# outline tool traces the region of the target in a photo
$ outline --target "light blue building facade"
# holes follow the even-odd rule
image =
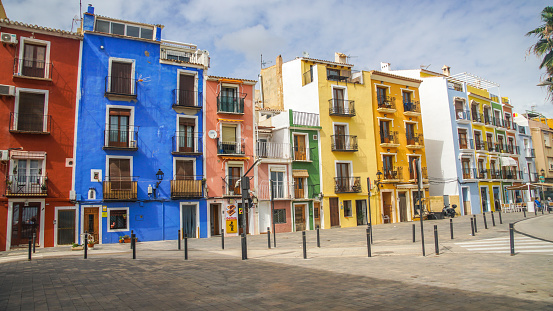
[[[163,26],[122,21],[95,15],[93,6],[83,15],[83,35],[81,97],[78,109],[77,139],[75,161],[75,200],[79,203],[80,221],[80,232],[92,232],[94,239],[102,243],[117,243],[122,235],[130,235],[132,230],[140,241],[176,239],[179,228],[190,237],[208,237],[207,210],[205,198],[204,128],[204,93],[209,57],[207,51],[198,50],[196,45],[160,40]]]

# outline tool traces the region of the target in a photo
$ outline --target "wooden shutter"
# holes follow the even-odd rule
[[[109,177],[111,184],[113,190],[131,190],[130,159],[109,159]]]
[[[176,179],[193,179],[194,174],[193,165],[194,161],[187,161],[179,160],[181,161],[176,161]]]
[[[195,96],[194,91],[195,81],[195,77],[191,75],[181,74],[179,78],[179,105],[190,106],[195,106]]]
[[[111,90],[110,88],[111,93],[122,94],[132,94],[132,90],[131,86],[132,80],[131,73],[132,75],[132,63],[124,62],[112,62],[111,73]]]
[[[29,93],[21,92],[19,99],[19,104],[17,120],[18,127],[17,128],[18,130],[27,131],[34,131],[41,132],[43,131],[44,115],[45,95],[36,93]]]

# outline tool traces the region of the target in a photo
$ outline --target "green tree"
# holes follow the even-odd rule
[[[542,61],[539,68],[546,70],[546,80],[551,82],[553,78],[553,6],[548,6],[543,9],[541,13],[541,19],[543,24],[527,33],[526,36],[537,36],[538,41],[529,48],[529,53],[532,53],[539,57],[543,57]],[[550,99],[553,92],[553,85],[547,85]]]

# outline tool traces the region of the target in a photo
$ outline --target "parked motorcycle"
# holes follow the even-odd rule
[[[455,208],[458,206],[454,204],[450,207],[446,205],[446,207],[445,205],[442,211],[444,218],[447,217],[449,217],[454,218],[456,213]]]

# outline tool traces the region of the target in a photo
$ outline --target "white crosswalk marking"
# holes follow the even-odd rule
[[[482,253],[510,253],[510,241],[509,237],[503,237],[501,238],[496,238],[466,242],[455,243],[455,245],[459,246],[467,250]],[[553,243],[529,237],[515,237],[514,243],[515,253],[543,253],[553,255]]]

